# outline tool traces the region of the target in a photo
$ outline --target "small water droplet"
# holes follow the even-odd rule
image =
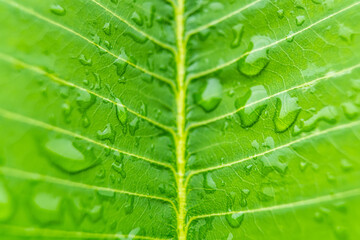
[[[231,48],[235,48],[239,46],[240,45],[243,31],[243,24],[238,24],[232,27],[233,39],[233,40],[231,44]]]
[[[296,24],[297,26],[301,26],[305,21],[305,16],[301,15],[302,16],[297,16],[296,19]]]
[[[273,187],[269,186],[263,186],[259,192],[258,193],[258,197],[260,201],[269,201],[273,199],[274,199],[275,195],[275,189],[274,191]]]
[[[215,78],[209,78],[211,79],[207,79],[206,84],[200,89],[199,93],[195,94],[195,100],[198,105],[206,112],[210,112],[216,109],[216,108],[220,103],[222,99],[222,86],[219,79]]]
[[[103,29],[104,33],[107,35],[111,35],[111,24],[108,22],[104,24]]]
[[[136,131],[139,127],[139,121],[138,117],[135,117],[129,124],[129,131],[132,136],[134,136]]]
[[[76,99],[76,103],[78,104],[80,113],[81,112],[84,112],[94,104],[96,100],[95,96],[86,91],[79,90],[78,92],[78,96]]]
[[[124,207],[125,213],[127,214],[131,214],[133,212],[134,208],[134,197],[132,194],[130,197],[129,195],[126,203]]]
[[[341,38],[342,39],[348,43],[351,43],[354,33],[354,31],[350,28],[346,26],[343,24],[339,24],[339,35]]]
[[[244,219],[244,213],[240,212],[241,213],[237,213],[229,214],[225,215],[225,217],[230,227],[235,228],[241,227],[240,226]]]
[[[279,9],[277,12],[278,17],[281,19],[284,17],[284,10],[283,9]]]
[[[341,165],[341,169],[342,167],[343,171],[349,171],[353,168],[353,164],[348,160],[346,159],[342,159],[340,163]]]
[[[108,123],[102,131],[100,130],[97,131],[97,135],[98,139],[103,140],[108,140],[112,143],[114,143],[115,139],[115,132],[112,127],[110,123]]]
[[[142,26],[143,24],[143,19],[135,10],[131,16],[131,20],[135,22],[138,26]]]
[[[203,184],[205,192],[208,193],[213,193],[215,192],[217,188],[216,184],[211,175],[211,173],[206,173],[203,175],[204,179]]]
[[[81,64],[85,66],[90,66],[92,65],[92,61],[91,58],[87,59],[84,54],[81,54],[78,59]]]
[[[116,98],[115,101],[117,103],[116,107],[116,111],[117,117],[120,122],[123,128],[124,126],[125,128],[128,118],[128,114],[127,109],[122,103],[120,100],[121,99]]]
[[[64,16],[66,14],[66,10],[61,6],[56,4],[55,5],[51,5],[50,10],[53,14],[60,16]]]
[[[351,120],[355,118],[359,115],[359,111],[356,105],[351,102],[345,102],[347,103],[343,103],[341,106],[344,112],[346,117]]]

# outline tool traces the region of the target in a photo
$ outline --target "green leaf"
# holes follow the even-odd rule
[[[26,0],[0,0],[0,224],[0,239],[227,239],[358,239],[360,235],[360,149],[360,2],[353,0],[219,0],[215,1],[167,0]]]

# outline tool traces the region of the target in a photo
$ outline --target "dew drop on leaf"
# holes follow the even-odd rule
[[[206,112],[210,112],[216,109],[216,108],[220,103],[222,99],[222,86],[219,79],[215,78],[209,78],[211,79],[207,79],[206,84],[201,88],[200,89],[199,93],[195,94],[195,100],[198,105]]]
[[[232,27],[233,39],[231,44],[231,48],[235,48],[239,46],[240,45],[243,31],[243,24],[238,24]]]
[[[53,14],[60,16],[64,16],[66,14],[66,10],[61,6],[56,4],[57,5],[51,5],[50,10]]]
[[[229,214],[225,215],[226,221],[228,222],[229,226],[233,228],[237,228],[240,227],[242,222],[243,222],[244,218],[244,213],[232,213],[234,214]]]
[[[283,9],[279,9],[277,12],[278,17],[281,19],[284,17],[284,10]]]
[[[138,26],[142,26],[143,24],[143,19],[140,14],[135,11],[131,16],[131,20],[135,22]]]
[[[140,118],[136,117],[129,123],[129,131],[132,136],[134,136],[136,131],[137,129],[138,131],[139,125],[139,119]]]
[[[130,196],[128,196],[128,198],[125,204],[124,209],[126,214],[131,214],[133,212],[134,208],[134,196],[132,195]]]
[[[301,15],[302,16],[297,16],[296,19],[296,24],[297,26],[301,26],[305,21],[305,16]]]
[[[107,35],[111,35],[111,24],[108,22],[104,24],[103,29],[104,33]]]
[[[206,173],[202,176],[204,176],[203,186],[206,193],[213,193],[215,192],[217,188],[216,184],[211,175],[211,173]]]
[[[249,47],[249,49],[250,53],[242,58],[238,61],[238,70],[243,74],[249,77],[251,77],[255,76],[259,74],[263,71],[270,61],[268,56],[269,48],[262,48],[272,43],[271,39],[269,37],[263,36],[253,36],[251,39],[251,43]]]
[[[301,110],[298,104],[298,99],[295,97],[291,97],[288,93],[280,95],[277,99],[276,106],[276,111],[273,120],[275,127],[275,131],[278,132],[283,132],[290,128],[295,122]]]
[[[98,139],[103,140],[108,140],[112,143],[114,143],[115,139],[115,132],[112,127],[110,123],[108,123],[103,130],[99,130],[97,131],[97,135]]]
[[[116,111],[117,117],[123,128],[124,126],[125,128],[128,118],[128,114],[126,106],[125,108],[124,106],[120,99],[116,98],[115,101],[117,103],[116,107]]]
[[[241,109],[238,113],[239,116],[241,120],[241,123],[242,127],[246,127],[247,128],[253,126],[259,119],[262,113],[267,106],[267,103],[264,101],[260,101],[267,97],[268,95],[266,90],[263,86],[259,85],[253,87],[243,96],[239,98],[235,101],[235,106],[237,110]]]
[[[92,61],[91,58],[86,58],[84,54],[81,54],[78,59],[81,64],[85,66],[90,66],[92,65]]]
[[[33,194],[31,199],[30,208],[32,214],[36,220],[42,224],[58,223],[62,221],[62,210],[63,198],[57,194],[50,191],[38,191]]]
[[[96,99],[95,96],[86,91],[79,90],[78,93],[78,95],[76,99],[76,103],[78,104],[79,110],[80,112],[84,112],[94,104]]]
[[[355,118],[359,115],[359,110],[356,105],[351,102],[346,102],[341,105],[346,117],[350,120],[351,120]]]
[[[84,146],[81,148],[80,144],[76,144],[70,140],[65,138],[53,138],[46,142],[45,149],[48,155],[48,158],[51,162],[64,171],[71,173],[76,173],[89,168],[93,166],[97,163],[94,155],[93,154],[92,149],[89,149]]]

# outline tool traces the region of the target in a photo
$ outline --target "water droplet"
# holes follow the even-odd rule
[[[269,186],[263,186],[259,192],[258,193],[258,197],[260,201],[269,201],[273,199],[274,199],[275,195],[275,189],[274,191],[273,187]]]
[[[53,14],[55,14],[59,16],[64,16],[66,14],[66,10],[61,6],[56,4],[57,5],[51,5],[50,10]]]
[[[345,227],[341,226],[336,226],[335,229],[335,234],[336,238],[340,240],[344,240],[348,239],[348,235],[347,230]]]
[[[238,114],[241,120],[241,123],[242,127],[246,127],[247,128],[253,126],[259,119],[262,113],[267,106],[267,103],[264,101],[260,101],[262,100],[268,96],[266,89],[263,86],[259,85],[251,88],[243,97],[239,98],[235,101],[235,105],[236,109],[240,110]]]
[[[123,161],[124,155],[118,152],[114,152],[114,157],[115,161],[116,162],[112,163],[112,168],[121,175],[122,178],[124,178],[126,177],[126,173],[124,169],[124,165]]]
[[[354,31],[350,28],[346,26],[343,24],[339,24],[339,35],[341,38],[342,39],[348,43],[351,43],[353,35],[354,35]]]
[[[300,169],[302,172],[305,171],[306,168],[308,164],[307,162],[301,161],[299,165],[300,167]]]
[[[128,63],[123,61],[119,59],[117,59],[114,63],[114,64],[116,67],[116,72],[118,76],[122,79],[124,74],[125,74],[128,64]]]
[[[287,42],[292,42],[294,39],[294,32],[292,31],[290,31],[287,36],[286,39]]]
[[[260,146],[258,142],[256,141],[258,140],[253,140],[251,144],[253,148],[256,148],[254,149],[258,150]]]
[[[208,8],[212,11],[220,11],[224,9],[224,5],[222,3],[218,2],[211,2],[208,6]]]
[[[125,108],[124,106],[120,100],[121,99],[116,98],[115,101],[117,103],[116,107],[116,111],[117,117],[120,122],[123,128],[124,126],[125,128],[128,118],[128,114],[126,106]]]
[[[49,160],[58,167],[66,172],[75,173],[82,171],[89,168],[93,166],[97,163],[97,160],[93,154],[91,149],[89,149],[76,143],[64,138],[56,138],[48,140],[45,145],[45,149],[49,156]]]
[[[273,138],[270,136],[268,137],[267,137],[262,145],[264,147],[269,148],[271,149],[275,147],[275,143]]]
[[[85,66],[90,66],[92,65],[92,61],[91,58],[87,59],[84,54],[81,54],[78,59],[81,64]]]
[[[89,127],[90,123],[90,121],[86,114],[84,114],[82,118],[82,126],[85,128]]]
[[[233,40],[231,44],[231,48],[235,48],[239,46],[240,45],[243,31],[243,24],[238,24],[232,27],[233,39]]]
[[[207,79],[206,84],[200,89],[199,93],[195,94],[195,100],[196,102],[204,111],[209,112],[213,111],[220,103],[222,99],[222,86],[219,79],[215,78],[209,78],[211,79]]]
[[[284,17],[284,10],[283,9],[279,9],[277,12],[278,17],[281,19]]]
[[[342,167],[343,171],[349,171],[353,168],[353,164],[348,160],[346,159],[342,159],[340,163],[341,165],[341,169]]]
[[[0,182],[0,222],[5,221],[9,219],[13,213],[14,209],[14,204],[13,199],[8,189],[5,184],[1,179]]]
[[[263,36],[253,36],[251,39],[251,43],[249,47],[250,53],[246,56],[242,58],[238,61],[238,70],[243,74],[249,77],[252,77],[257,75],[265,69],[269,62],[268,54],[269,50],[269,48],[262,48],[272,43],[272,41],[270,38]]]
[[[135,22],[138,26],[142,26],[143,24],[143,19],[136,11],[134,12],[133,13],[131,17],[131,20]]]
[[[311,131],[317,127],[318,122],[323,121],[333,124],[337,122],[338,113],[337,109],[333,106],[326,106],[320,110],[307,120],[302,120],[301,125],[301,127],[297,129],[294,128],[293,135],[297,135],[302,132],[307,132]]]
[[[280,95],[277,99],[276,106],[276,111],[273,120],[275,127],[275,131],[278,132],[284,132],[290,128],[295,122],[301,110],[298,104],[298,99],[295,97],[291,97],[288,93]]]
[[[133,212],[134,208],[134,196],[132,195],[130,196],[129,196],[125,205],[124,208],[126,214],[131,214]]]
[[[40,191],[35,193],[32,197],[30,207],[31,210],[35,219],[42,224],[44,224],[57,223],[62,221],[62,210],[63,198],[57,194],[53,193],[49,190],[50,191]]]
[[[211,175],[211,173],[206,173],[203,175],[204,179],[203,184],[205,192],[208,193],[213,193],[215,192],[217,188],[216,184]]]
[[[228,235],[227,239],[225,240],[233,240],[233,234],[230,232]]]
[[[108,140],[112,143],[114,143],[115,139],[115,135],[116,135],[114,130],[113,130],[111,125],[109,122],[107,125],[106,123],[105,129],[101,131],[102,130],[98,130],[97,133],[97,135],[98,139],[103,140]]]
[[[103,211],[103,207],[100,205],[96,205],[94,206],[90,209],[87,212],[87,214],[92,222],[97,222],[101,218]]]
[[[103,29],[104,33],[107,35],[111,35],[111,24],[108,22],[104,24]]]
[[[297,16],[296,19],[296,24],[297,26],[301,26],[305,21],[305,16],[301,15],[302,16]]]
[[[244,213],[240,212],[241,213],[237,213],[229,214],[225,215],[225,217],[228,223],[232,228],[236,228],[240,227],[240,226],[243,221],[244,217]]]
[[[139,127],[139,121],[138,117],[135,117],[129,124],[129,131],[132,136],[134,136],[136,131]]]
[[[351,120],[355,118],[359,115],[359,111],[356,105],[351,102],[345,102],[347,103],[343,103],[341,106],[344,112],[346,117]]]
[[[140,114],[143,116],[147,116],[147,107],[143,101],[141,104],[140,110]]]
[[[78,92],[78,96],[76,99],[76,101],[79,107],[79,111],[82,112],[84,112],[94,104],[96,99],[95,96],[86,91],[79,90]]]

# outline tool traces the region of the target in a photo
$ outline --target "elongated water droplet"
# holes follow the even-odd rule
[[[205,192],[209,193],[213,193],[215,192],[217,188],[216,184],[211,175],[211,173],[206,173],[202,176],[204,176],[204,180],[203,184]]]
[[[246,56],[242,58],[238,61],[238,70],[243,74],[249,77],[255,76],[259,74],[262,70],[263,71],[269,62],[268,54],[269,50],[269,48],[263,48],[266,46],[270,44],[271,44],[272,40],[268,37],[262,36],[255,36],[251,38],[251,45],[250,43],[249,49],[250,53]]]
[[[138,26],[142,26],[143,24],[143,19],[135,10],[131,16],[131,20],[135,22]]]
[[[284,17],[284,10],[283,9],[279,9],[277,12],[278,17],[281,19]]]
[[[134,196],[129,196],[125,205],[124,208],[126,214],[131,214],[133,212],[134,208]]]
[[[233,39],[233,40],[231,44],[231,47],[234,48],[238,47],[240,45],[243,31],[243,24],[238,24],[232,27]]]
[[[120,100],[121,99],[116,98],[115,101],[117,103],[116,107],[116,111],[117,117],[120,122],[123,128],[126,124],[128,119],[128,114],[126,106],[125,108],[124,106]]]
[[[79,111],[82,112],[84,112],[94,104],[96,99],[95,96],[86,91],[79,90],[78,92],[78,96],[76,99],[76,101],[79,107]]]
[[[266,90],[263,86],[259,85],[260,86],[255,86],[250,89],[243,97],[239,98],[235,101],[235,105],[236,109],[240,110],[238,114],[241,120],[241,123],[242,127],[250,127],[254,125],[259,119],[262,113],[267,106],[267,103],[264,101],[257,102],[267,97],[268,95]]]
[[[139,119],[140,118],[136,117],[129,123],[129,131],[132,136],[134,136],[136,131],[139,127]]]

